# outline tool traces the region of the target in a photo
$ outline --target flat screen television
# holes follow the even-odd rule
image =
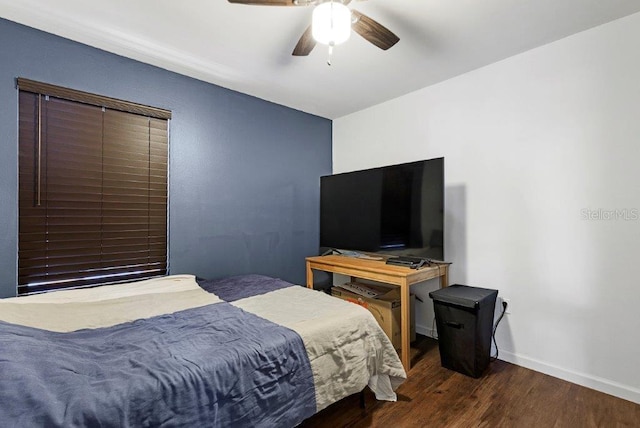
[[[444,157],[333,175],[321,177],[320,243],[321,251],[333,249],[444,260]]]

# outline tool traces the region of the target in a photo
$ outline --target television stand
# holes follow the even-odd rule
[[[441,288],[448,286],[448,264],[439,264],[422,267],[421,269],[412,269],[408,267],[389,265],[383,261],[348,257],[336,255],[306,257],[306,275],[307,287],[313,289],[313,271],[317,270],[350,276],[353,282],[358,278],[375,281],[400,287],[401,301],[401,361],[407,373],[411,367],[410,354],[410,327],[409,323],[410,317],[410,285],[435,278],[440,278],[440,284]]]

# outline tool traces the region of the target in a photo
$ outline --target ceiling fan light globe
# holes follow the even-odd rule
[[[320,4],[314,8],[312,19],[312,34],[314,39],[319,43],[332,46],[343,43],[349,39],[351,32],[351,12],[348,7],[341,3],[331,1]]]

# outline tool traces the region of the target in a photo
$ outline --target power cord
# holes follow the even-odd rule
[[[497,320],[494,326],[492,333],[492,337],[496,350],[496,354],[493,358],[492,356],[490,360],[492,363],[498,359],[499,352],[497,343],[495,338],[495,334],[498,326],[500,322],[504,316],[505,315],[508,304],[506,301],[502,300],[502,304],[503,310],[501,314]]]

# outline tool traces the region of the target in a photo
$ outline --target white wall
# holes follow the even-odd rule
[[[440,156],[445,156],[446,198],[446,259],[453,262],[450,282],[499,289],[500,296],[511,300],[511,312],[501,323],[497,336],[501,359],[607,392],[640,403],[640,200],[640,14],[636,14],[333,121],[333,166],[335,173]],[[414,291],[426,301],[417,308],[418,332],[431,332],[433,313],[428,291],[438,288],[434,281],[414,286]],[[586,210],[627,210],[627,219],[584,219]]]

